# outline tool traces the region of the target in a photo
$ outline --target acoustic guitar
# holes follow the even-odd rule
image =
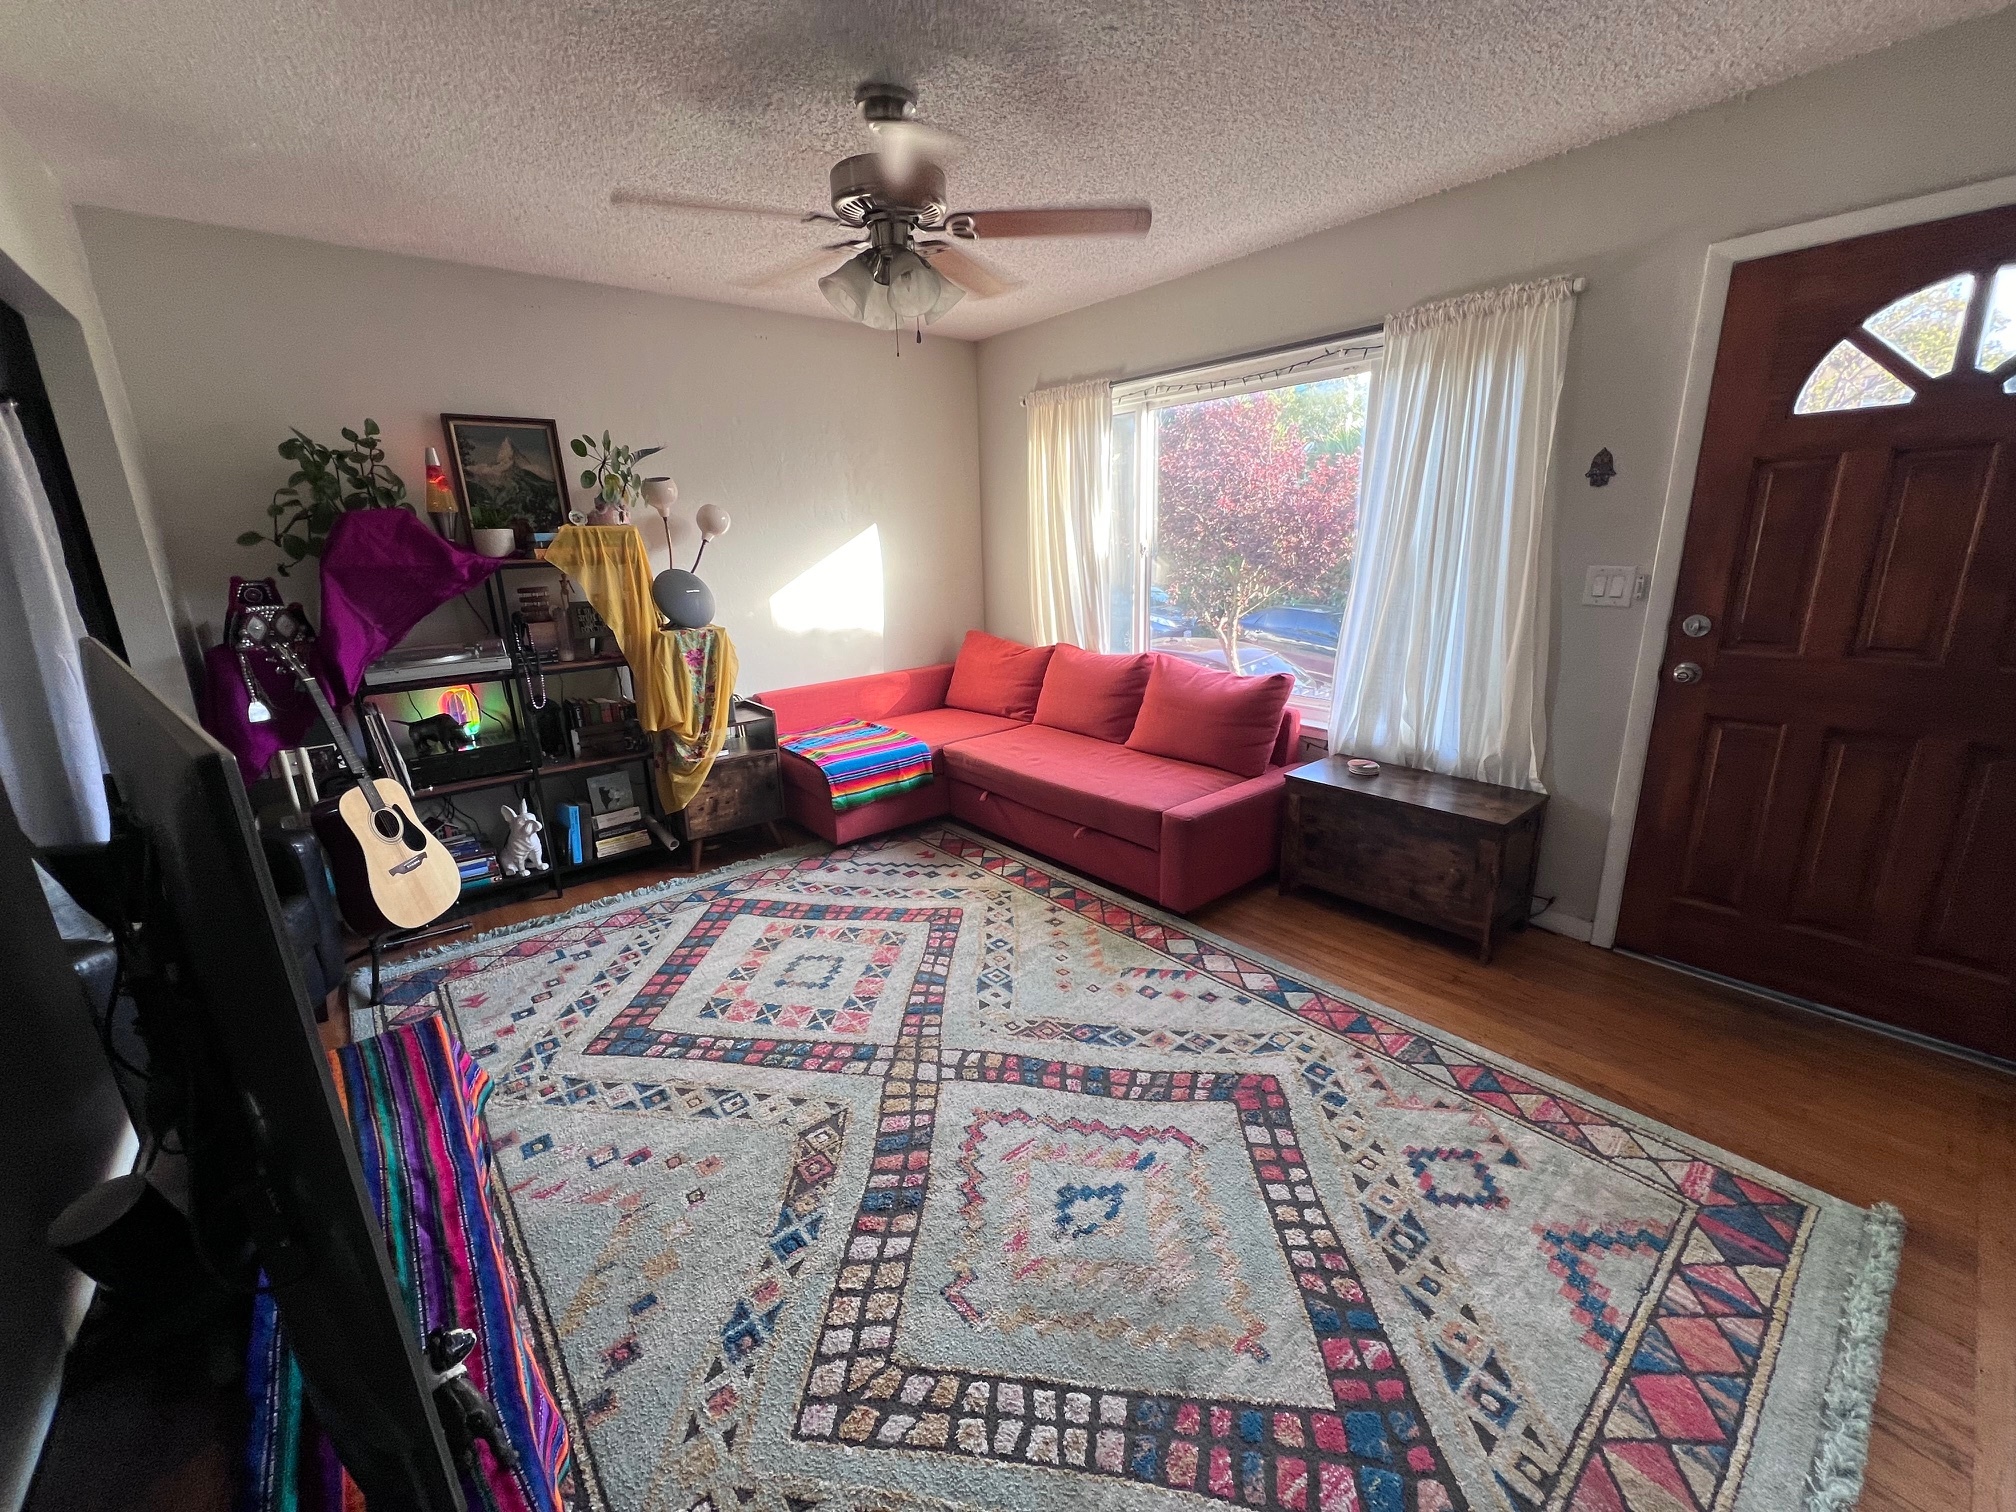
[[[234,636],[241,653],[256,648],[272,655],[310,696],[345,765],[358,777],[357,785],[315,805],[310,820],[327,858],[343,917],[357,933],[366,935],[421,927],[441,916],[458,900],[462,884],[457,864],[440,840],[413,817],[414,802],[398,781],[370,776],[322,689],[295,649],[308,635],[306,623],[283,606],[254,604],[241,607]]]

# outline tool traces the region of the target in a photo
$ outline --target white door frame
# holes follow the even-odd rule
[[[1614,944],[1665,651],[1731,272],[1736,263],[2016,203],[2016,174],[1711,244],[1706,257],[1620,760],[1613,795],[1606,849],[1590,943],[1607,949]]]

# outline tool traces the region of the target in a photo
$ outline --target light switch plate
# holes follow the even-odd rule
[[[1587,568],[1582,603],[1590,606],[1623,608],[1632,605],[1638,597],[1639,572],[1635,565],[1600,565]]]

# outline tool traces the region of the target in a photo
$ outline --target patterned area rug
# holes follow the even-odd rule
[[[956,828],[938,827],[833,852],[785,857],[597,905],[418,962],[387,994],[400,1020],[445,1010],[496,1085],[488,1122],[531,1301],[573,1422],[583,1507],[639,1512],[925,1507],[1175,1509],[1208,1499],[1287,1512],[1721,1512],[1853,1504],[1900,1225],[1763,1170]]]

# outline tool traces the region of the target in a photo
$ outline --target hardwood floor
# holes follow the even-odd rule
[[[1506,940],[1490,967],[1473,962],[1460,942],[1312,894],[1279,898],[1269,880],[1198,912],[1197,924],[1857,1204],[1893,1201],[1910,1224],[1891,1316],[1863,1512],[2016,1512],[2016,1077],[1531,928]],[[475,916],[473,929],[494,928],[684,873],[670,865],[571,888],[562,903],[539,898]],[[721,846],[719,864],[761,853],[763,843]]]

